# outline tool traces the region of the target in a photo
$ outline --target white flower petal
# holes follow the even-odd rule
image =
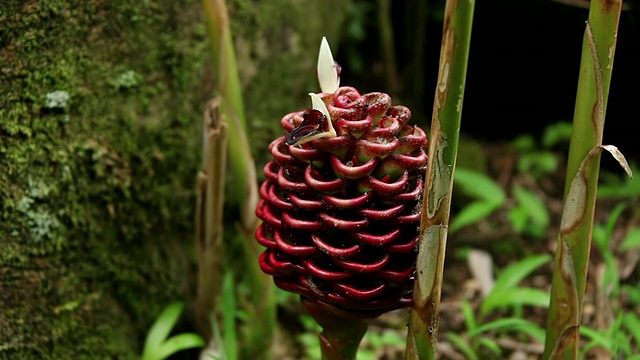
[[[325,93],[333,93],[339,88],[339,74],[326,37],[323,37],[320,47],[317,68],[317,73],[321,91]]]
[[[325,103],[317,94],[313,93],[308,93],[312,101],[312,108],[319,111],[327,118],[329,127],[329,131],[327,132],[325,137],[336,137],[336,132],[333,126],[331,117]]]

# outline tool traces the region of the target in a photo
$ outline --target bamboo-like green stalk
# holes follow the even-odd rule
[[[595,207],[601,148],[605,115],[613,64],[619,19],[623,0],[592,0],[587,24],[584,36],[580,72],[568,161],[563,213],[554,264],[550,306],[547,321],[547,328],[544,359],[577,359],[582,308],[591,243],[591,236]]]
[[[252,323],[243,328],[246,341],[241,346],[241,358],[252,358],[269,359],[276,322],[276,305],[274,288],[272,280],[260,270],[257,259],[260,252],[256,243],[251,239],[259,223],[254,211],[258,200],[258,192],[256,172],[246,132],[247,128],[238,71],[231,33],[228,11],[224,0],[203,0],[213,52],[213,68],[216,84],[216,94],[219,99],[219,110],[228,123],[228,163],[233,181],[227,182],[226,194],[230,203],[237,204],[240,209],[240,220],[235,228],[236,236],[227,237],[238,241],[234,244],[244,255],[240,263],[233,266],[242,269],[243,279],[247,281],[250,290],[249,299],[243,303]],[[220,294],[207,294],[206,297],[214,297]],[[208,319],[208,314],[197,314]],[[220,252],[210,256],[222,256]]]
[[[417,258],[416,275],[405,359],[434,359],[438,328],[441,291],[451,199],[457,155],[462,105],[465,83],[473,15],[475,2],[471,0],[447,0],[445,9],[443,34],[440,58],[439,77],[435,94],[429,149],[429,157],[426,176],[420,233],[419,253]]]

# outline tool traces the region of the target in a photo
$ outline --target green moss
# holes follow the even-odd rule
[[[193,265],[191,255],[196,170],[199,165],[202,107],[213,94],[214,79],[207,65],[210,52],[200,1],[4,1],[0,9],[0,168],[0,359],[32,358],[53,359],[135,359],[148,328],[165,304],[190,297]],[[317,89],[314,67],[318,43],[323,34],[336,41],[347,3],[338,0],[314,2],[230,0],[230,5],[254,153],[262,157],[267,143],[280,132],[279,120],[285,113],[308,105],[307,92]]]
[[[2,3],[0,19],[4,25],[0,31],[3,80],[0,89],[0,195],[0,248],[0,290],[3,310],[0,316],[0,358],[135,358],[148,325],[165,304],[189,295],[187,247],[192,243],[191,233],[194,176],[198,162],[197,144],[201,105],[211,89],[199,80],[208,58],[207,39],[195,29],[201,21],[198,2],[177,5],[173,2],[59,2]]]

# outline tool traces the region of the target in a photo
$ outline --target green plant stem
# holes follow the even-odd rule
[[[310,301],[302,297],[301,301],[309,313],[314,319],[323,329],[322,333],[318,335],[320,341],[322,360],[355,360],[359,345],[367,330],[370,321],[369,319],[355,318],[346,314],[342,316],[326,309],[314,301]]]
[[[460,124],[473,16],[475,2],[466,0],[447,0],[445,10],[443,35],[440,59],[439,78],[435,94],[429,149],[429,157],[425,185],[425,197],[423,202],[419,244],[413,300],[413,305],[411,310],[405,359],[434,359],[437,338],[441,290],[451,199],[458,146]]]
[[[241,358],[250,358],[269,359],[276,320],[276,302],[273,281],[259,269],[257,260],[260,251],[255,241],[250,241],[259,223],[255,210],[258,200],[258,192],[256,171],[247,136],[247,128],[237,63],[230,28],[228,9],[224,0],[203,0],[212,46],[214,75],[216,82],[216,94],[219,98],[219,108],[228,125],[228,139],[227,143],[228,161],[230,172],[225,193],[228,203],[236,205],[240,210],[240,221],[236,224],[235,235],[226,237],[235,241],[224,246],[235,246],[243,255],[242,261],[227,261],[226,265],[233,266],[248,284],[250,289],[246,301],[242,303],[246,312],[251,319],[251,323],[244,327],[243,335],[246,340],[241,349]]]
[[[231,202],[239,205],[241,209],[241,222],[244,229],[250,233],[255,229],[257,221],[254,212],[258,197],[258,193],[254,163],[246,134],[247,130],[242,93],[233,43],[230,28],[228,11],[224,0],[203,0],[205,11],[209,26],[210,38],[212,43],[214,76],[216,77],[217,91],[221,98],[221,108],[227,119],[229,126],[229,164],[232,172],[233,180],[230,184],[228,194]]]
[[[587,274],[595,205],[604,122],[616,43],[617,31],[622,4],[622,0],[591,0],[589,18],[584,36],[580,72],[568,161],[563,214],[554,265],[549,313],[548,314],[544,359],[577,359],[580,322]]]

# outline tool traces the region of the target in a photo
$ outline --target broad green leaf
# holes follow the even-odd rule
[[[543,201],[530,191],[523,187],[515,185],[514,190],[514,195],[522,207],[526,209],[531,220],[538,226],[545,228],[549,225],[550,220],[548,211]]]
[[[175,324],[176,324],[184,308],[184,304],[180,302],[176,302],[166,307],[156,320],[149,331],[146,338],[143,353],[143,359],[150,360],[162,359],[158,352],[161,347],[162,343],[166,340]]]
[[[157,350],[156,355],[156,359],[165,359],[179,351],[185,350],[191,348],[200,347],[204,346],[204,341],[198,334],[192,333],[183,333],[174,336],[165,341]]]
[[[537,152],[523,153],[518,160],[517,168],[519,173],[527,173],[535,177],[539,176],[539,175],[551,173],[557,169],[558,165],[558,161],[556,157],[553,153],[546,151],[539,151]]]
[[[497,292],[501,292],[505,290],[509,290],[520,282],[532,273],[538,268],[551,260],[551,256],[547,254],[540,254],[531,256],[509,265],[502,270],[496,280],[495,286],[493,291]]]
[[[623,241],[621,247],[624,250],[628,250],[634,248],[640,247],[640,229],[639,227],[635,227],[631,229],[630,229],[627,235]]]
[[[559,143],[569,143],[571,136],[573,128],[571,122],[562,121],[557,123],[549,125],[545,128],[542,138],[542,146],[548,149]]]
[[[544,330],[534,323],[525,319],[517,318],[502,318],[489,322],[478,327],[475,332],[470,332],[468,336],[474,336],[493,330],[501,330],[505,331],[510,330],[514,330],[521,331],[529,335],[542,343],[544,340],[545,335]]]
[[[473,310],[469,302],[466,299],[461,301],[461,311],[468,331],[470,331],[470,332],[475,330],[477,326],[477,324]]]
[[[480,313],[483,318],[488,313],[494,309],[502,306],[509,305],[521,304],[547,306],[542,304],[546,298],[548,306],[548,294],[539,290],[533,289],[517,292],[515,286],[539,267],[551,260],[551,256],[547,254],[541,254],[528,257],[504,268],[496,280],[495,285],[492,291],[484,300],[481,306]],[[530,303],[523,303],[521,297],[533,296],[529,299]]]
[[[549,305],[550,295],[548,292],[534,288],[513,288],[513,289],[501,292],[492,292],[491,298],[487,297],[481,307],[481,316],[485,316],[490,312],[496,309],[517,305],[524,305],[546,307]]]
[[[446,336],[451,343],[461,352],[462,352],[467,360],[478,360],[478,358],[471,346],[466,339],[459,335],[452,332],[448,332]]]
[[[522,233],[526,227],[528,220],[529,215],[527,209],[521,206],[515,206],[509,210],[508,215],[511,225],[516,232]]]
[[[481,345],[490,350],[494,355],[499,357],[502,353],[502,349],[500,347],[494,340],[489,338],[481,337],[479,340],[480,345]]]
[[[636,306],[640,306],[640,290],[637,286],[627,285],[623,285],[623,288],[631,304]]]
[[[484,200],[493,203],[503,204],[506,199],[506,195],[500,185],[494,180],[488,176],[482,173],[462,168],[457,168],[455,175],[455,186],[458,186],[463,193],[474,198]]]
[[[600,346],[609,351],[611,351],[613,338],[612,340],[609,334],[603,331],[593,329],[585,326],[581,326],[580,330],[580,334],[585,337],[589,339],[589,343],[583,349],[585,352],[592,348],[596,346]]]
[[[501,203],[496,201],[478,201],[470,204],[461,210],[453,217],[449,227],[449,233],[452,233],[466,226],[477,222],[483,219],[501,207]]]
[[[628,335],[623,332],[617,332],[615,335],[616,352],[619,356],[624,354],[626,359],[632,354],[636,352],[633,347],[631,343],[632,339],[628,337]]]
[[[532,134],[523,134],[514,139],[511,143],[511,146],[517,151],[524,153],[533,152],[537,147],[535,139]]]
[[[640,319],[635,313],[628,312],[623,315],[622,322],[624,327],[628,330],[630,334],[634,339],[636,343],[636,346],[640,347]]]
[[[406,339],[397,332],[393,331],[385,331],[382,333],[381,340],[382,344],[384,344],[392,346],[396,346],[403,345],[406,343]]]

